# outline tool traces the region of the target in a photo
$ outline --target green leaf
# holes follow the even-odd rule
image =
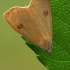
[[[52,54],[51,55],[46,52],[37,46],[33,44],[27,40],[25,38],[21,36],[24,40],[25,39],[26,43],[37,55],[38,60],[47,68],[50,70],[70,70],[70,0],[51,0],[52,14],[52,18],[53,22],[52,20],[53,24],[53,39]]]

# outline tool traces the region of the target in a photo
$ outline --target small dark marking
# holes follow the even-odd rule
[[[17,27],[20,29],[24,26],[21,24]]]
[[[44,11],[44,14],[45,16],[48,15],[48,11]]]

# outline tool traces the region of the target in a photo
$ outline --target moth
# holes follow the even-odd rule
[[[40,47],[46,51],[50,53],[52,48],[52,17],[51,13],[50,0],[31,0],[30,4],[29,5],[25,7],[21,7],[17,6],[12,8],[5,13],[4,12],[4,16],[9,25],[16,31],[30,41],[36,45]]]

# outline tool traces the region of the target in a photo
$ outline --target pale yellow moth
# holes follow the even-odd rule
[[[31,0],[30,4],[28,6],[24,7],[19,7],[17,6],[12,8],[5,13],[4,12],[4,16],[9,25],[16,31],[30,41],[36,45],[40,47],[46,51],[50,53],[51,52],[52,40],[52,20],[51,11],[50,4],[50,0]]]

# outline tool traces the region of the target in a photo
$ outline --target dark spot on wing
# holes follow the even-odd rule
[[[44,14],[45,16],[48,15],[48,11],[44,11]]]
[[[18,25],[18,29],[20,29],[24,27],[22,26],[24,25],[20,24]]]

